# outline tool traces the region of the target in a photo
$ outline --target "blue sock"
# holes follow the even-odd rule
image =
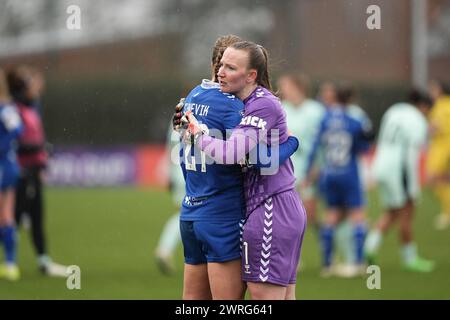
[[[3,240],[3,227],[0,227],[0,244]]]
[[[323,225],[321,231],[321,241],[322,245],[323,257],[324,267],[327,267],[331,266],[332,261],[333,249],[333,245],[334,229],[336,229],[332,226],[327,225]]]
[[[366,226],[363,222],[359,224],[355,225],[353,229],[353,233],[355,244],[354,248],[355,248],[356,263],[361,265],[364,261],[364,244],[367,231]]]
[[[16,260],[16,230],[14,226],[6,226],[2,228],[3,230],[3,239],[7,264],[15,264]]]

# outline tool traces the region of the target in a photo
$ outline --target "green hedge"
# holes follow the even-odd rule
[[[187,87],[192,87],[195,83],[186,86],[187,82],[180,79],[153,79],[138,77],[132,78],[128,76],[103,79],[77,79],[65,80],[60,78],[47,80],[47,93],[43,98],[43,112],[45,127],[49,141],[56,144],[79,144],[104,145],[146,143],[164,143],[168,126],[173,108],[180,96],[185,95]],[[358,102],[368,113],[377,129],[383,112],[393,103],[403,100],[407,89],[406,85],[396,84],[382,85],[384,84],[357,86]]]
[[[55,80],[48,80],[47,85],[47,91],[42,101],[44,123],[49,141],[56,144],[83,144],[102,145],[140,143],[155,143],[164,142],[173,107],[180,97],[182,90],[181,80],[173,79],[165,79],[157,81],[133,79],[117,79]]]

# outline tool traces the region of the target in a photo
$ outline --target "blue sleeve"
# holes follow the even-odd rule
[[[279,156],[278,163],[280,165],[284,163],[288,158],[298,150],[299,145],[299,141],[296,137],[292,136],[289,136],[287,141],[280,145],[279,147],[279,151],[278,156]],[[266,164],[261,163],[261,160],[259,156],[259,144],[257,145],[258,151],[257,163],[253,165],[256,168],[269,168],[271,167],[271,163],[273,162],[271,158],[271,148],[269,145],[267,148],[267,154],[269,158],[270,159],[271,159],[270,163]]]

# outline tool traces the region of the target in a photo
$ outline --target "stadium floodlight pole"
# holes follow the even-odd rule
[[[427,1],[421,0],[411,0],[411,51],[412,73],[412,84],[417,87],[426,90],[428,79],[428,60],[427,23]]]

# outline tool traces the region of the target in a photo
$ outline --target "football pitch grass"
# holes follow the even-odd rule
[[[174,211],[168,192],[148,189],[126,188],[102,189],[64,189],[48,188],[46,192],[47,219],[46,226],[50,252],[55,261],[69,265],[78,265],[81,270],[81,290],[68,290],[65,278],[45,278],[37,270],[35,257],[27,230],[21,230],[19,240],[19,263],[22,274],[21,280],[13,283],[0,280],[0,299],[149,299],[154,300],[181,299],[183,272],[182,248],[180,244],[176,258],[177,273],[170,277],[160,274],[155,263],[153,253],[162,227],[165,221]],[[319,277],[320,265],[319,245],[313,228],[309,228],[305,237],[302,255],[303,269],[298,275],[297,299],[450,299],[450,230],[435,231],[432,222],[438,211],[435,198],[426,190],[416,212],[415,235],[422,256],[436,261],[436,270],[429,274],[409,273],[401,270],[397,228],[393,229],[384,240],[379,259],[381,271],[381,289],[368,290],[366,283],[368,276],[350,279],[335,278],[323,279]],[[368,203],[369,218],[372,225],[380,210],[376,193],[371,191]]]

